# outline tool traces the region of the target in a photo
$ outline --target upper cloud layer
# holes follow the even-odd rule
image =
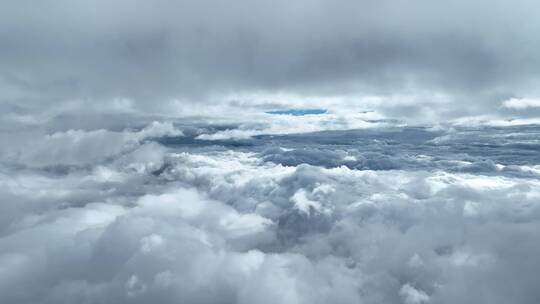
[[[27,104],[46,108],[63,100],[88,100],[92,103],[109,103],[116,97],[133,99],[140,109],[159,109],[163,100],[180,99],[187,107],[194,102],[222,100],[224,94],[243,92],[270,92],[283,91],[304,95],[321,96],[370,94],[385,95],[398,93],[412,95],[422,92],[446,94],[454,102],[443,106],[424,106],[447,117],[480,114],[496,110],[499,102],[513,96],[522,96],[534,90],[539,75],[536,33],[539,17],[534,1],[463,1],[441,4],[423,0],[407,1],[274,1],[270,4],[262,1],[236,1],[232,3],[201,1],[95,1],[89,4],[78,1],[23,1],[5,4],[0,14],[0,38],[3,42],[0,51],[2,101],[18,105]],[[406,116],[423,107],[394,106],[387,112],[397,116]],[[425,100],[416,100],[425,105]]]

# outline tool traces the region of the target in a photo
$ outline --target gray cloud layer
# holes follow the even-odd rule
[[[537,155],[526,151],[538,151],[538,128],[525,127],[427,131],[414,129],[363,131],[351,132],[347,138],[360,138],[364,145],[341,146],[339,132],[327,137],[315,134],[259,138],[259,145],[221,147],[203,142],[171,141],[185,137],[171,125],[154,123],[139,131],[66,131],[36,138],[31,148],[12,147],[15,153],[0,157],[0,303],[147,303],[400,303],[411,304],[468,302],[481,303],[537,303],[540,297],[535,278],[539,270],[540,240],[540,168]],[[259,146],[284,146],[281,150],[263,149]],[[504,153],[489,154],[493,145]],[[384,144],[390,145],[377,153],[373,152]],[[414,153],[412,149],[421,144],[422,150]],[[514,158],[504,157],[512,149]]]
[[[3,4],[0,14],[0,53],[2,100],[17,104],[27,101],[44,104],[66,99],[84,99],[97,100],[118,97],[132,98],[147,106],[168,98],[187,97],[191,100],[200,100],[227,92],[283,90],[303,94],[342,94],[367,93],[384,94],[421,91],[441,92],[466,105],[472,114],[493,108],[505,98],[529,94],[537,80],[540,70],[539,42],[536,38],[539,18],[536,1],[455,1],[443,3],[430,1],[274,1],[94,1],[90,3],[79,1],[20,1]],[[439,110],[452,112],[456,108],[451,107]]]

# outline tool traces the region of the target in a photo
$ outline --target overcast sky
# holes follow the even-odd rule
[[[108,105],[118,98],[127,99],[137,107],[146,111],[162,107],[172,101],[186,105],[208,103],[223,104],[233,98],[245,106],[271,102],[277,93],[295,96],[295,102],[303,97],[346,97],[346,107],[369,108],[362,97],[379,96],[383,99],[382,111],[390,116],[408,116],[424,106],[439,117],[455,117],[501,113],[513,116],[530,116],[531,112],[500,106],[509,98],[537,98],[540,67],[538,29],[540,25],[540,10],[535,0],[504,1],[429,1],[425,0],[339,1],[306,0],[292,1],[166,1],[104,1],[20,1],[4,2],[0,11],[0,101],[11,106],[50,107],[75,100]]]

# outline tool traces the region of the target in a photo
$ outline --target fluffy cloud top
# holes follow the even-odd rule
[[[248,145],[226,146],[193,138],[198,133],[184,132],[167,124],[152,123],[138,131],[71,131],[43,136],[31,155],[26,148],[18,157],[3,158],[0,180],[0,299],[7,303],[178,303],[275,303],[451,303],[472,301],[476,303],[534,303],[539,296],[534,278],[538,268],[540,216],[540,163],[536,152],[538,129],[533,127],[462,129],[376,129],[259,137]]]

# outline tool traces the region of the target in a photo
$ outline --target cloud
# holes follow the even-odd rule
[[[531,1],[484,1],[472,6],[466,1],[456,1],[451,4],[436,5],[417,0],[409,3],[388,1],[342,1],[336,3],[325,1],[276,2],[271,5],[257,1],[243,1],[232,4],[185,1],[172,2],[161,0],[155,3],[99,1],[90,6],[65,0],[60,4],[19,2],[6,5],[2,11],[1,22],[3,47],[0,51],[2,100],[12,105],[22,105],[38,111],[66,102],[85,101],[86,106],[119,107],[132,111],[168,113],[177,101],[185,107],[195,107],[199,104],[217,104],[240,102],[253,108],[261,103],[246,96],[258,93],[270,95],[278,93],[325,98],[348,96],[356,107],[363,107],[362,97],[369,95],[392,99],[396,95],[409,95],[415,100],[416,106],[382,107],[391,116],[407,117],[422,112],[416,119],[426,118],[425,113],[437,114],[429,120],[497,112],[498,102],[512,96],[534,93],[538,78],[538,53],[534,39],[538,16]],[[431,104],[429,95],[445,95],[450,102],[444,105]],[[227,100],[230,94],[247,97],[240,100]]]
[[[415,288],[408,284],[405,284],[400,290],[400,295],[402,295],[405,300],[405,304],[418,304],[425,303],[429,302],[430,297],[423,292],[423,291],[415,289]]]
[[[12,303],[113,302],[117,303],[174,302],[207,303],[217,302],[240,303],[261,302],[278,299],[285,303],[379,303],[423,303],[432,302],[449,303],[471,299],[479,303],[517,299],[526,303],[538,295],[533,280],[537,256],[540,185],[536,165],[524,164],[535,156],[522,154],[521,165],[509,165],[503,153],[491,155],[480,147],[483,156],[490,156],[494,165],[467,170],[457,169],[465,164],[437,159],[437,146],[422,150],[425,155],[408,164],[394,158],[398,168],[361,169],[341,164],[370,153],[364,150],[334,149],[334,155],[320,141],[329,140],[327,134],[284,135],[280,138],[262,137],[270,145],[283,144],[290,136],[297,148],[271,150],[257,145],[232,148],[213,146],[164,146],[146,136],[181,134],[166,124],[158,127],[154,123],[137,131],[65,132],[60,137],[84,143],[87,138],[106,139],[125,136],[131,140],[145,139],[128,151],[109,153],[66,171],[43,170],[40,166],[24,168],[3,164],[0,230],[0,278],[1,300]],[[407,140],[418,145],[437,138],[438,145],[458,147],[460,142],[497,141],[506,137],[489,128],[482,131],[476,129],[425,131],[416,129],[348,131],[346,138],[361,138],[366,150],[371,136],[387,141],[407,155]],[[317,147],[307,159],[336,160],[336,163],[303,164],[299,154],[283,154],[297,160],[285,165],[266,156],[299,150],[317,142]],[[526,140],[534,129],[520,128],[507,130],[515,138]],[[468,157],[450,152],[446,157],[479,161],[471,149]],[[506,273],[515,279],[509,284],[498,279]],[[342,131],[335,131],[334,142]]]
[[[113,131],[102,129],[88,131],[70,129],[66,131],[60,131],[49,134],[45,134],[39,137],[43,131],[37,131],[24,132],[8,146],[4,147],[0,152],[6,160],[32,167],[53,167],[58,165],[67,166],[80,166],[99,163],[111,158],[138,149],[147,138],[162,137],[176,137],[183,136],[182,131],[177,129],[169,122],[153,122],[144,128],[138,131],[133,130]],[[8,138],[13,138],[8,133]]]
[[[512,99],[505,100],[502,105],[506,108],[518,110],[524,110],[530,108],[535,108],[540,107],[540,99],[526,98],[510,98]]]
[[[540,268],[540,150],[537,100],[538,92],[538,56],[536,4],[529,0],[437,3],[421,0],[405,1],[255,1],[219,2],[167,1],[42,1],[38,3],[23,0],[4,5],[0,16],[0,303],[403,303],[537,303],[540,296],[535,279]],[[326,109],[318,115],[273,115],[268,113],[290,109]]]

